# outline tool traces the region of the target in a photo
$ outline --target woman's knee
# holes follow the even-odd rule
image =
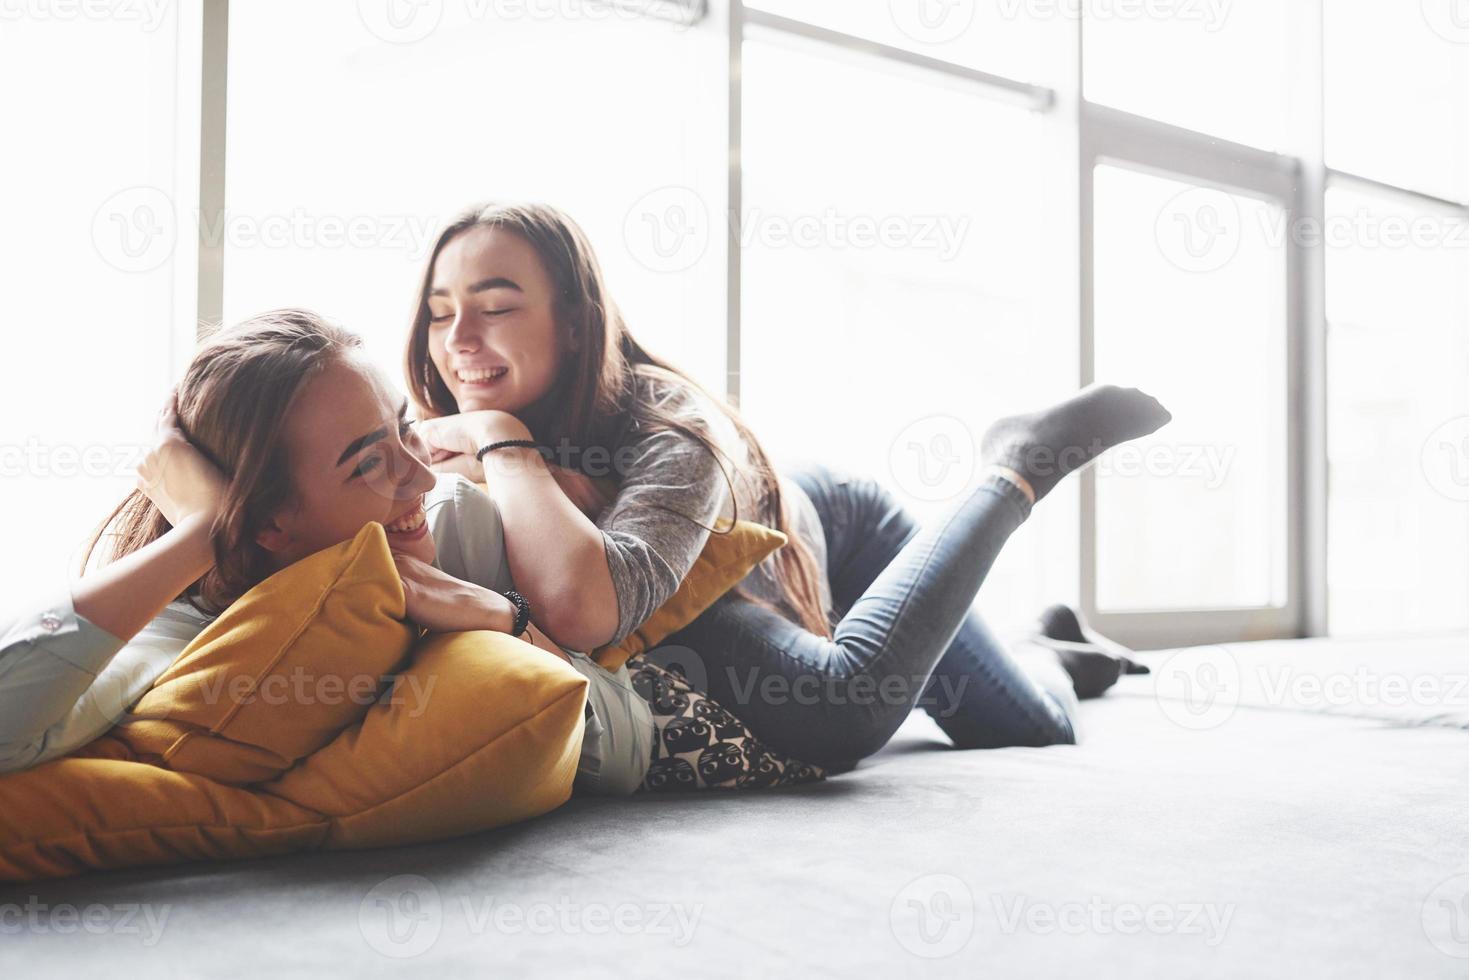
[[[1038,748],[1076,744],[1077,736],[1071,720],[1062,713],[1034,719],[1022,729],[1017,726],[999,728],[989,724],[975,723],[953,718],[935,718],[956,749],[964,750],[1021,747]]]
[[[1061,715],[1049,717],[1035,726],[1028,741],[1021,743],[1032,747],[1047,747],[1061,745],[1074,745],[1077,741],[1076,732],[1070,719]]]
[[[910,710],[910,705],[887,706],[875,701],[849,679],[844,681],[828,678],[820,703],[806,705],[801,725],[782,726],[782,749],[801,761],[838,772],[852,768],[860,761],[875,754],[888,744]]]

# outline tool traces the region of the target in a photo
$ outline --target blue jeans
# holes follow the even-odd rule
[[[692,661],[707,692],[772,747],[799,760],[841,772],[885,745],[915,706],[923,706],[958,748],[1074,743],[1076,734],[1063,704],[1027,675],[972,609],[973,600],[1005,541],[1029,514],[1030,504],[1018,487],[998,477],[987,477],[941,519],[922,529],[882,485],[871,479],[848,476],[816,463],[784,470],[810,496],[820,517],[828,552],[827,572],[837,621],[832,639],[817,636],[770,610],[730,593],[647,656],[666,664]]]

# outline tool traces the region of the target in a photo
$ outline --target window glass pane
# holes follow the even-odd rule
[[[1331,233],[1327,255],[1329,342],[1329,621],[1333,634],[1425,630],[1469,627],[1469,367],[1469,228],[1460,216],[1414,209],[1395,200],[1334,188],[1326,197]]]
[[[1241,0],[1210,2],[1191,0],[1160,0],[1149,3],[1084,2],[1083,75],[1087,100],[1271,151],[1287,148],[1292,64],[1296,60],[1291,5],[1277,0]]]
[[[1334,168],[1448,197],[1469,198],[1469,54],[1469,4],[1463,0],[1425,0],[1409,3],[1326,3],[1324,28],[1327,163]]]
[[[8,408],[0,422],[0,461],[7,513],[6,560],[0,568],[0,594],[30,596],[62,586],[66,572],[75,575],[83,541],[134,486],[135,468],[168,390],[175,255],[179,249],[174,137],[178,35],[172,5],[158,11],[64,9],[63,5],[29,5],[6,14],[0,30],[0,126],[6,137],[5,179],[0,182],[0,212],[7,221],[0,248],[6,288],[0,290],[0,323],[7,325],[0,378]],[[192,275],[188,262],[176,274]]]
[[[551,203],[575,218],[591,239],[616,302],[639,340],[719,391],[724,390],[725,238],[721,222],[726,183],[725,43],[711,19],[695,27],[591,4],[484,4],[402,5],[398,21],[358,18],[392,4],[303,4],[289,0],[255,0],[231,5],[228,213],[225,225],[227,320],[277,305],[306,305],[334,317],[365,337],[370,354],[401,384],[400,356],[424,258],[435,234],[453,213],[475,201],[529,199]]]
[[[745,43],[742,408],[777,458],[819,460],[878,480],[891,488],[920,520],[936,518],[974,481],[978,438],[989,420],[1064,396],[1076,377],[1071,208],[1064,175],[1064,143],[1043,117],[879,69],[879,63],[753,42]],[[979,606],[1001,628],[1021,627],[1045,604],[1075,593],[1075,498],[1045,508],[1013,538],[980,596]]]
[[[1057,86],[1068,76],[1067,61],[1074,58],[1072,39],[1077,17],[1066,13],[1067,5],[1025,0],[828,0],[747,0],[746,5],[851,35],[1021,81]]]
[[[1285,256],[1280,209],[1255,199],[1103,165],[1095,171],[1095,313],[1097,379],[1140,387],[1161,399],[1175,419],[1156,435],[1114,450],[1097,467],[1097,604],[1107,611],[1260,607],[1283,604],[1286,598]]]

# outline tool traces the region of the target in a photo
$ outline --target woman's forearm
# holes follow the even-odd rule
[[[567,663],[571,663],[571,658],[564,650],[533,624],[530,624],[522,638],[533,645],[558,657]]]
[[[537,623],[556,643],[570,650],[590,651],[607,643],[615,634],[619,624],[618,603],[601,531],[562,491],[539,452],[528,448],[507,448],[485,455],[485,483],[500,512],[511,573],[518,589],[531,604]],[[525,436],[494,433],[488,441]]]
[[[214,562],[209,519],[203,514],[188,518],[145,547],[81,578],[72,589],[74,609],[81,616],[125,642],[132,638],[182,592],[212,567]]]

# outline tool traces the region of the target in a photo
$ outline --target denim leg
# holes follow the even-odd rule
[[[958,748],[988,748],[1023,745],[1036,746],[1075,742],[1075,731],[1065,707],[1026,673],[976,611],[971,608],[936,666],[918,702]],[[802,461],[784,472],[809,495],[821,519],[828,549],[828,574],[838,615],[869,587],[879,573],[919,531],[919,525],[886,488],[873,479],[845,474],[821,464]]]
[[[834,601],[841,616],[832,639],[821,638],[753,603],[727,595],[669,641],[700,675],[710,694],[747,723],[762,740],[798,759],[838,771],[885,745],[930,685],[934,668],[969,622],[972,601],[1005,541],[1029,513],[1029,503],[1017,487],[990,476],[932,525],[919,529],[874,480],[842,480],[819,466],[788,474],[810,493],[824,523]],[[981,626],[966,633],[970,643],[953,661],[948,688],[936,682],[937,693],[952,692],[949,702],[936,705],[946,729],[971,744],[1040,744],[1073,740],[1064,712],[1015,666]]]

